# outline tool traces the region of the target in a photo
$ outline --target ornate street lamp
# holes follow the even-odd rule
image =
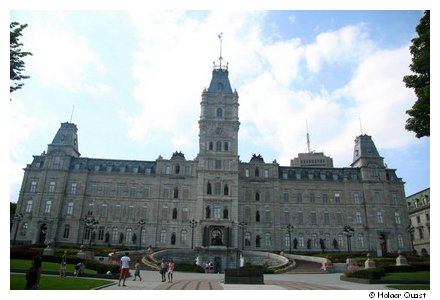
[[[290,223],[286,226],[287,232],[288,230],[289,240],[289,251],[290,255],[292,253],[292,249],[291,244],[292,243],[291,236],[291,232],[293,231],[293,227]]]
[[[354,228],[353,228],[349,225],[345,225],[343,229],[343,231],[347,238],[347,243],[348,253],[351,253],[351,238],[354,234]]]
[[[241,228],[242,232],[242,250],[244,250],[245,242],[245,229],[247,225],[247,223],[242,221],[237,225]]]
[[[139,249],[141,249],[142,238],[142,234],[143,228],[146,223],[143,219],[142,219],[138,221],[138,224],[140,228],[139,241]]]
[[[21,213],[14,215],[13,220],[12,220],[15,224],[16,222],[16,227],[14,235],[13,244],[14,246],[16,243],[16,238],[18,230],[20,223],[23,218],[23,214]]]
[[[197,220],[196,222],[193,218],[189,223],[190,223],[190,226],[192,230],[191,241],[191,249],[193,249],[194,239],[194,229],[197,224]]]

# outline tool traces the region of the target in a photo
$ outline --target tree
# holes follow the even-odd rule
[[[30,52],[22,51],[21,47],[24,45],[18,40],[22,35],[22,30],[29,26],[26,24],[21,25],[17,22],[11,22],[10,25],[10,80],[12,81],[12,85],[10,87],[10,92],[17,91],[15,90],[21,89],[24,84],[16,81],[20,81],[31,77],[29,76],[22,75],[22,73],[25,69],[25,64],[22,59],[27,56],[33,54]]]
[[[430,11],[425,11],[423,16],[420,20],[420,22],[416,29],[418,36],[412,40],[412,44],[410,47],[410,51],[412,55],[412,62],[410,65],[410,69],[416,74],[404,76],[403,80],[407,88],[413,88],[417,97],[417,99],[412,108],[405,112],[411,117],[407,119],[405,127],[408,131],[412,131],[416,133],[416,137],[420,138],[425,136],[430,137]]]

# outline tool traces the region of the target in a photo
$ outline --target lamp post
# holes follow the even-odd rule
[[[410,224],[407,227],[407,231],[408,231],[410,235],[411,245],[411,252],[413,255],[414,251],[414,235],[415,227]]]
[[[20,223],[23,218],[23,214],[21,213],[14,215],[13,220],[14,223],[16,223],[16,227],[14,235],[13,244],[14,246],[16,243],[16,238],[19,226]]]
[[[293,253],[292,252],[291,244],[292,242],[291,237],[291,233],[293,229],[293,227],[290,223],[286,226],[287,232],[288,230],[289,240],[289,254]]]
[[[351,237],[353,236],[354,232],[354,228],[353,228],[349,225],[345,225],[343,229],[343,231],[347,238],[347,246],[348,252],[350,255],[351,251]]]
[[[197,224],[197,220],[196,222],[193,218],[189,223],[190,223],[191,231],[192,229],[191,242],[191,249],[193,249],[194,239],[194,229]]]
[[[141,249],[142,238],[142,234],[143,228],[146,223],[143,219],[140,219],[138,222],[139,228],[140,226],[139,242],[139,249]]]
[[[245,242],[245,229],[247,225],[247,223],[246,223],[242,221],[243,222],[241,222],[237,225],[241,228],[242,232],[242,250],[244,250]]]

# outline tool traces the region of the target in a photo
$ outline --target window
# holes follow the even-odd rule
[[[337,225],[342,225],[343,221],[342,223],[342,214],[339,210],[337,213],[336,211],[336,221]]]
[[[70,190],[71,194],[76,194],[77,188],[77,183],[72,183],[71,186],[71,192]]]
[[[205,211],[205,215],[206,219],[210,219],[211,217],[211,209],[209,205],[207,207],[206,205]]]
[[[168,164],[165,169],[165,174],[170,174],[171,172],[171,168]]]
[[[160,243],[165,244],[166,242],[166,230],[164,229],[162,229],[160,233]]]
[[[381,203],[382,201],[382,197],[381,192],[377,191],[375,192],[374,193],[374,201],[377,203]]]
[[[297,203],[302,203],[302,194],[303,193],[299,192],[297,194]]]
[[[284,202],[289,202],[289,193],[286,191],[284,191],[283,194],[283,198]]]
[[[132,229],[130,228],[129,227],[126,231],[126,237],[125,241],[128,245],[129,244],[132,242]]]
[[[354,192],[353,195],[353,203],[355,204],[359,204],[361,203],[360,198],[360,193],[358,192]]]
[[[334,195],[334,201],[337,205],[338,204],[341,202],[341,193],[339,192],[335,192]]]
[[[304,237],[301,233],[298,238],[298,245],[300,248],[304,248],[305,244],[305,242]]]
[[[215,168],[216,170],[220,170],[222,167],[222,161],[220,160],[215,160]]]
[[[28,225],[28,224],[29,223],[26,222],[22,223],[20,232],[20,236],[24,237],[25,236],[27,235]]]
[[[230,143],[226,142],[224,144],[224,151],[229,151],[229,144]]]
[[[285,233],[284,238],[284,243],[285,247],[289,247],[290,245],[289,234],[287,233]]]
[[[395,215],[395,223],[397,224],[401,224],[401,220],[399,212],[395,212],[394,217]]]
[[[163,206],[162,209],[162,211],[161,216],[162,220],[167,220],[168,218],[168,208],[167,206]]]
[[[177,208],[173,208],[172,217],[173,220],[176,220],[177,218]]]
[[[49,184],[49,193],[54,193],[55,191],[55,187],[56,183],[53,181],[52,180]]]
[[[419,239],[424,239],[424,230],[423,226],[419,227],[418,226]]]
[[[223,219],[228,219],[229,217],[229,212],[227,207],[225,206],[223,210]]]
[[[361,249],[365,247],[364,238],[365,237],[361,234],[359,234],[357,238],[357,243],[359,248],[361,248]]]
[[[400,234],[397,236],[398,246],[401,248],[405,247],[404,246],[403,236]]]
[[[265,233],[265,246],[267,247],[271,247],[271,237],[270,233]]]
[[[36,181],[32,181],[31,183],[30,190],[31,193],[35,193],[37,188],[37,183]]]
[[[171,237],[171,245],[175,245],[176,243],[176,233],[174,232],[172,232]]]
[[[100,226],[102,227],[99,227],[98,232],[98,240],[102,241],[104,238],[104,227]]]
[[[257,209],[256,214],[256,216],[255,220],[258,224],[260,221],[260,213]]]
[[[215,195],[220,195],[221,193],[221,184],[220,182],[216,182],[214,186],[214,191]]]
[[[269,224],[270,222],[271,224],[271,212],[269,208],[267,207],[265,210],[265,223]]]
[[[257,166],[255,169],[255,177],[259,177],[259,169]]]
[[[259,192],[256,192],[255,195],[255,201],[259,201],[260,200],[260,196]]]
[[[269,176],[269,172],[266,168],[263,172],[264,172],[264,178],[268,178]]]
[[[179,197],[179,192],[177,187],[174,188],[173,198],[176,199]]]
[[[245,177],[249,177],[250,176],[249,169],[245,169]]]
[[[299,225],[303,225],[303,214],[302,212],[298,212],[297,215],[297,224]]]
[[[67,215],[71,215],[69,216],[73,215],[73,208],[74,204],[73,202],[69,202],[67,205]]]
[[[187,241],[187,235],[188,235],[186,230],[182,230],[180,234],[180,240],[181,244],[186,245]]]
[[[399,203],[399,198],[397,193],[392,193],[391,198],[392,196],[392,204],[394,205],[398,205]]]
[[[179,174],[180,172],[180,166],[181,165],[177,164],[175,166],[175,174]]]
[[[129,191],[130,198],[135,198],[136,196],[136,187],[130,187],[130,193]]]
[[[106,218],[107,216],[108,211],[107,208],[107,204],[103,203],[101,206],[101,214],[100,212],[101,217],[102,217]]]
[[[284,219],[284,223],[290,223],[290,213],[288,208],[285,208],[284,211],[284,215],[283,213]]]
[[[310,192],[309,198],[310,202],[311,203],[315,203],[315,193],[314,192]]]
[[[68,239],[70,234],[70,225],[66,224],[64,227],[63,236],[64,239]]]
[[[330,220],[329,213],[330,212],[326,211],[324,213],[324,223],[325,225],[329,225],[330,224]]]
[[[188,215],[189,211],[187,207],[183,207],[185,208],[182,208],[182,221],[188,221]]]
[[[250,232],[246,232],[245,235],[245,246],[250,246],[251,244],[251,236]]]
[[[183,188],[182,197],[184,199],[189,199],[189,194],[190,190],[189,187],[185,187]]]
[[[118,240],[118,229],[119,228],[115,227],[112,230],[112,242],[117,242]]]
[[[216,149],[214,150],[218,151],[221,151],[222,149],[222,143],[219,141],[217,141],[216,144]]]
[[[420,224],[421,223],[421,219],[420,216],[416,216],[417,223]]]
[[[311,222],[312,225],[316,225],[317,223],[317,217],[316,212],[311,212],[310,216]]]
[[[30,201],[27,201],[26,209],[25,212],[27,213],[31,213],[32,211],[32,202],[33,204],[32,200],[28,200]]]
[[[223,116],[223,112],[222,108],[217,108],[216,113],[216,117],[218,118],[222,118]]]
[[[213,149],[213,142],[209,142],[208,145],[208,150],[212,151]]]
[[[356,212],[355,216],[355,220],[356,224],[362,224],[361,212]]]
[[[52,202],[51,200],[47,200],[45,205],[45,209],[44,212],[46,213],[50,213],[51,209]]]
[[[213,205],[213,215],[215,219],[220,219],[221,217],[221,206],[217,204]]]
[[[228,184],[225,184],[224,187],[224,195],[226,195],[224,196],[229,195],[229,189]]]
[[[380,212],[376,212],[376,221],[378,224],[382,224],[383,222],[383,217],[382,212],[378,211]]]
[[[322,202],[323,204],[327,204],[328,202],[328,195],[325,193],[323,193],[322,196]]]
[[[256,238],[256,246],[258,249],[261,245],[261,239],[260,235],[257,235]]]

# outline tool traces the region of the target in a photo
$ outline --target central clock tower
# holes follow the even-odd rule
[[[196,239],[196,245],[207,247],[216,246],[237,248],[238,200],[238,166],[239,162],[238,151],[238,133],[239,127],[238,108],[239,108],[237,91],[232,91],[228,76],[228,65],[223,63],[222,56],[214,64],[210,86],[202,91],[201,112],[199,123],[198,183],[197,198],[197,209],[196,216],[199,222]]]

